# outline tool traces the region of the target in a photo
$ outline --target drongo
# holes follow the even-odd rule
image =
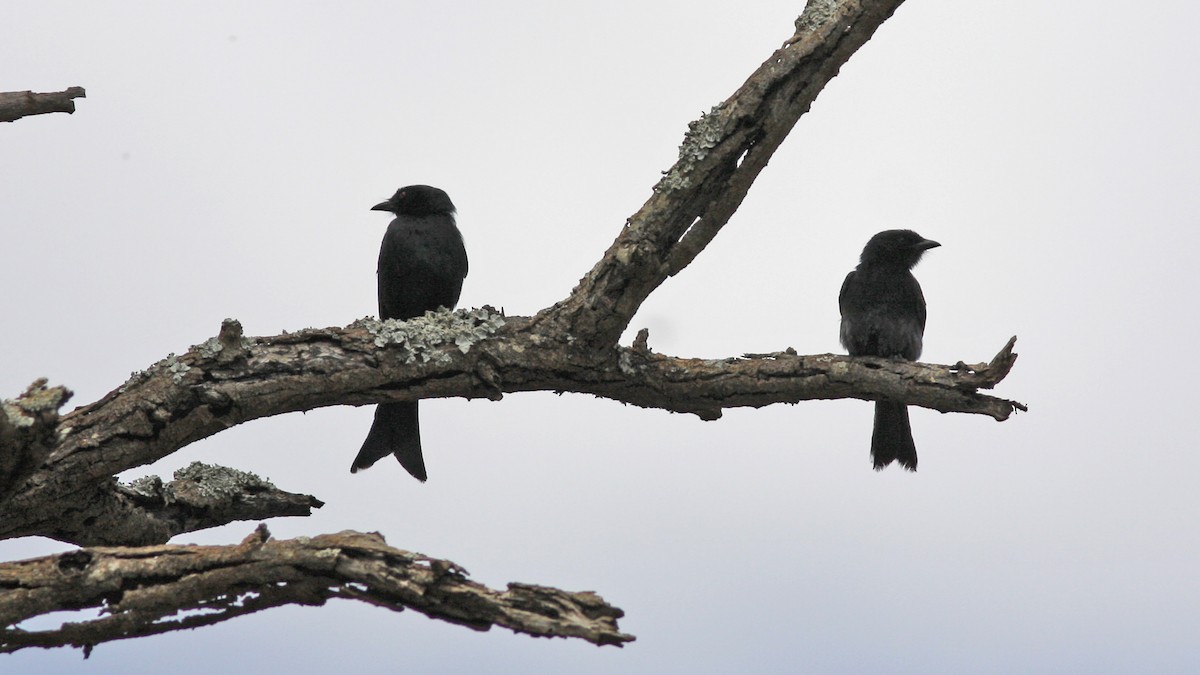
[[[454,205],[444,190],[424,185],[402,187],[389,199],[371,208],[396,214],[384,236],[377,265],[377,282],[380,319],[410,319],[441,307],[453,309],[459,298],[463,281],[468,271],[468,262],[462,237],[456,226]],[[352,473],[368,467],[389,454],[394,454],[402,466],[419,481],[426,481],[427,475],[423,460],[419,429],[418,402],[378,404],[370,431],[351,467]]]
[[[845,277],[839,296],[841,318],[840,340],[851,356],[873,356],[914,361],[920,357],[926,317],[926,305],[921,288],[911,271],[926,251],[941,245],[910,230],[887,230],[874,235],[864,247],[858,266]],[[878,471],[896,460],[908,470],[916,471],[917,455],[911,432],[907,408],[904,404],[879,400],[875,405],[874,428],[871,443],[871,452],[874,468]]]

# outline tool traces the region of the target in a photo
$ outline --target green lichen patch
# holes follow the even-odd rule
[[[168,372],[172,374],[172,379],[175,384],[182,383],[183,378],[186,373],[191,370],[191,367],[179,360],[174,354],[171,354],[161,362]]]
[[[214,336],[195,347],[196,351],[204,358],[215,358],[224,348],[224,346],[217,337]]]
[[[814,31],[830,21],[835,17],[839,8],[839,3],[835,0],[809,0],[801,15],[796,19],[795,26],[798,33]]]
[[[234,319],[227,318],[223,321],[220,333],[200,344],[193,347],[201,356],[207,359],[217,358],[227,348],[232,348],[235,352],[239,350],[244,351],[255,345],[256,340],[243,336],[241,323]],[[225,354],[225,358],[233,358],[237,356]]]
[[[259,490],[276,490],[275,486],[269,481],[261,478],[255,474],[217,465],[210,465],[199,462],[195,462],[174,472],[174,482],[186,481],[195,484],[199,494],[214,501],[221,501],[228,496]]]
[[[120,487],[125,493],[144,500],[166,504],[183,503],[195,507],[209,507],[228,503],[238,495],[277,490],[272,483],[254,474],[222,466],[194,462],[174,472],[172,481],[166,484],[156,475],[142,477]]]
[[[3,399],[0,403],[3,413],[9,424],[15,427],[28,427],[33,425],[36,419],[45,417],[46,413],[54,413],[72,396],[72,392],[61,386],[48,387],[46,378],[40,378],[35,381],[19,396],[15,399]]]
[[[724,137],[724,118],[720,113],[723,105],[712,106],[708,114],[702,113],[700,119],[692,121],[679,148],[679,158],[676,164],[663,178],[656,187],[656,191],[668,191],[688,188],[691,184],[691,173],[695,166],[707,157],[712,148],[716,147]]]
[[[426,362],[446,363],[452,359],[442,347],[453,343],[463,354],[468,353],[472,346],[494,334],[505,322],[504,317],[489,307],[471,309],[447,310],[443,308],[436,311],[426,312],[424,316],[408,320],[389,319],[382,321],[367,319],[357,321],[350,327],[365,328],[373,337],[374,344],[379,348],[400,349],[405,363]]]
[[[33,425],[34,421],[34,417],[28,415],[14,402],[10,400],[4,400],[0,405],[7,420],[8,424],[14,427],[29,427]]]
[[[162,479],[155,475],[150,475],[139,478],[127,484],[122,485],[123,490],[134,495],[147,499],[156,499],[161,498],[164,490]]]

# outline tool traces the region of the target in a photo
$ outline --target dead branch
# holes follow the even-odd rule
[[[0,92],[0,122],[11,122],[26,116],[58,112],[64,112],[70,114],[75,111],[75,104],[73,99],[86,97],[86,93],[83,87],[71,87],[61,92],[37,93],[31,91],[11,92]]]
[[[175,534],[245,516],[304,515],[312,497],[293,494],[285,512],[194,509],[182,516],[176,501],[170,515],[111,483],[112,475],[153,462],[192,442],[252,419],[327,406],[438,397],[500,398],[506,393],[542,390],[587,393],[643,407],[693,413],[704,419],[718,419],[722,409],[833,398],[892,399],[945,412],[981,413],[1002,421],[1023,404],[978,393],[1000,381],[1016,359],[1012,339],[990,364],[948,366],[826,354],[806,357],[790,352],[722,359],[690,359],[653,354],[643,333],[634,347],[596,350],[583,342],[545,336],[535,319],[502,316],[485,308],[432,313],[409,322],[361,320],[345,328],[313,329],[270,337],[243,338],[235,321],[226,321],[220,336],[157,363],[99,401],[54,420],[53,449],[15,491],[0,497],[0,539],[38,534],[82,545],[162,543]],[[11,465],[30,467],[45,449],[17,445]]]
[[[654,188],[653,196],[628,221],[619,236],[567,299],[539,313],[537,321],[553,325],[553,332],[573,335],[601,349],[613,346],[647,296],[668,277],[679,273],[708,245],[744,200],[752,184],[781,143],[827,83],[900,4],[902,0],[811,0],[795,24],[797,32],[767,59],[734,94],[690,125],[680,149],[679,159]]]
[[[599,645],[621,645],[635,638],[619,632],[616,622],[624,613],[592,592],[568,592],[546,587],[512,583],[502,592],[471,581],[457,564],[389,547],[380,535],[348,532],[278,541],[271,538],[263,525],[237,546],[158,546],[135,548],[92,548],[0,565],[0,653],[30,647],[82,646],[86,654],[99,643],[210,625],[262,610],[287,604],[322,605],[331,598],[352,599],[398,611],[408,608],[434,618],[485,631],[495,625],[537,637],[573,637]],[[64,608],[98,611],[99,616],[48,630],[29,631],[16,627],[21,623]]]
[[[450,396],[499,398],[505,393],[542,390],[588,393],[637,405],[718,418],[723,408],[826,398],[893,399],[946,412],[984,413],[1002,421],[1023,404],[979,394],[978,389],[996,384],[976,370],[829,355],[801,356],[791,353],[713,361],[653,355],[643,337],[633,349],[617,347],[616,340],[647,295],[669,275],[678,273],[704,248],[736,208],[776,147],[843,63],[895,9],[899,2],[811,2],[797,22],[797,31],[737,92],[689,127],[676,164],[601,259],[565,300],[531,317],[501,317],[490,309],[436,313],[410,322],[359,321],[349,326],[258,338],[244,338],[238,322],[227,321],[218,336],[153,366],[101,399],[58,419],[52,410],[39,412],[37,443],[0,430],[0,440],[12,436],[0,456],[0,538],[39,534],[80,544],[156,543],[206,522],[173,514],[170,518],[112,484],[113,474],[157,460],[191,443],[251,419],[326,406]]]

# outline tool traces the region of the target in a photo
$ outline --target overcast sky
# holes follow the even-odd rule
[[[1031,405],[1009,421],[912,409],[920,473],[870,470],[871,404],[850,400],[732,411],[714,423],[577,395],[521,394],[497,402],[441,400],[422,404],[428,484],[417,484],[393,461],[353,476],[347,469],[370,424],[371,408],[332,408],[250,422],[125,476],[164,475],[197,460],[249,470],[327,502],[313,517],[271,521],[280,538],[353,529],[382,532],[391,545],[457,561],[489,586],[522,581],[597,592],[628,613],[620,627],[639,639],[623,650],[469,629],[352,603],[279,609],[202,630],[99,646],[87,663],[77,651],[30,651],[0,658],[0,671],[29,673],[394,672],[440,673],[1029,672],[1194,672],[1200,668],[1200,471],[1195,390],[1200,182],[1196,3],[911,0],[842,69],[784,143],[724,231],[693,264],[650,297],[630,328],[648,327],[655,352],[716,358],[793,347],[803,353],[839,352],[836,294],[871,233],[906,226],[942,243],[916,269],[929,305],[924,360],[940,363],[987,361],[1015,333],[1020,361],[996,393]],[[528,315],[564,297],[603,252],[673,160],[687,123],[732,93],[790,34],[802,2],[404,3],[8,1],[0,27],[1,90],[87,88],[75,115],[43,115],[0,127],[0,274],[7,326],[0,333],[0,397],[13,397],[42,375],[77,392],[71,406],[94,401],[151,363],[215,335],[223,317],[239,318],[250,336],[347,323],[375,312],[375,257],[388,217],[368,210],[403,184],[442,186],[456,203],[472,266],[459,306],[491,305]],[[0,560],[64,550],[46,539],[0,542]],[[236,543],[254,523],[180,536],[179,542]]]

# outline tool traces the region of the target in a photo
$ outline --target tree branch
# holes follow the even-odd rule
[[[864,400],[893,400],[945,412],[985,414],[1001,422],[1015,411],[1028,411],[1023,403],[979,394],[976,389],[992,387],[1005,377],[1016,359],[1014,336],[989,363],[947,366],[868,357],[853,357],[829,354],[802,356],[791,350],[769,354],[747,354],[742,357],[717,360],[676,358],[652,354],[644,345],[644,328],[634,348],[622,351],[620,365],[626,380],[614,384],[607,397],[633,404],[695,414],[704,419],[718,419],[724,407],[762,407],[776,403],[795,403],[805,400],[853,398]]]
[[[279,541],[271,539],[263,525],[237,546],[158,546],[139,548],[94,548],[0,565],[0,652],[12,652],[27,647],[77,646],[89,653],[93,646],[105,642],[209,625],[285,604],[321,605],[331,598],[353,599],[398,611],[409,608],[433,618],[485,631],[495,625],[537,637],[576,637],[598,645],[622,645],[635,639],[618,631],[617,621],[624,613],[595,594],[513,583],[504,591],[493,590],[466,578],[466,571],[454,563],[388,547],[380,535],[349,532]],[[54,630],[26,631],[16,625],[62,608],[99,610],[99,617],[65,624]]]
[[[146,543],[160,543],[176,535],[222,525],[237,521],[252,521],[284,516],[309,516],[314,508],[323,507],[323,502],[310,495],[286,492],[254,474],[224,467],[195,462],[175,472],[173,481],[164,484],[157,476],[147,476],[128,485],[117,485],[115,491],[126,508],[112,518],[120,524],[116,531],[125,530],[130,524],[144,522]],[[129,543],[124,537],[112,537],[109,529],[92,523],[90,527],[76,527],[71,530],[88,534],[86,545],[116,545]]]
[[[654,188],[654,194],[630,220],[606,253],[565,300],[538,314],[538,320],[602,348],[615,343],[647,296],[667,278],[680,272],[708,245],[740,205],[756,178],[801,116],[849,58],[899,6],[903,0],[810,0],[796,23],[796,33],[772,54],[733,95],[691,124],[680,147],[679,159]]]
[[[789,354],[719,360],[682,359],[651,354],[643,338],[636,349],[620,349],[616,342],[643,301],[667,276],[678,273],[711,241],[741,202],[756,176],[826,83],[898,6],[901,0],[812,0],[796,22],[796,31],[734,94],[689,126],[677,161],[603,256],[566,299],[532,317],[503,318],[488,308],[469,312],[439,313],[408,322],[359,321],[349,326],[253,339],[244,338],[237,322],[226,322],[219,335],[177,357],[173,354],[98,401],[57,419],[51,410],[34,429],[37,440],[0,426],[0,538],[40,534],[75,543],[155,543],[201,523],[178,515],[168,516],[112,486],[114,474],[157,460],[190,443],[251,419],[315,407],[449,396],[500,398],[506,392],[545,390],[589,393],[641,406],[693,413],[714,420],[723,408],[825,398],[895,399],[940,410],[987,414],[1002,420],[1022,405],[977,394],[969,376],[945,367]]]
[[[63,92],[36,93],[31,91],[11,92],[0,92],[0,122],[11,122],[26,116],[58,112],[64,112],[70,114],[75,111],[75,105],[73,99],[86,97],[86,93],[83,87],[71,87]]]
[[[111,476],[153,462],[192,442],[252,419],[327,406],[450,397],[500,399],[504,393],[542,390],[587,393],[643,407],[693,413],[704,419],[716,419],[724,408],[835,398],[889,399],[943,411],[985,414],[1002,421],[1025,405],[977,393],[998,383],[1015,363],[1014,337],[990,364],[948,366],[835,355],[800,356],[790,352],[722,359],[689,359],[653,354],[643,333],[631,348],[595,350],[583,342],[552,339],[537,331],[538,322],[526,317],[504,317],[487,309],[442,311],[409,321],[360,320],[345,328],[327,328],[253,339],[242,337],[237,322],[226,320],[220,335],[151,367],[99,401],[63,415],[52,435],[57,440],[44,462],[13,491],[0,497],[0,538],[41,535],[83,545],[103,543],[162,543],[174,534],[204,526],[205,520],[153,508],[112,487]],[[262,511],[200,509],[214,523],[262,515]],[[293,494],[289,505],[301,510],[311,497]],[[32,453],[18,446],[18,457]]]

